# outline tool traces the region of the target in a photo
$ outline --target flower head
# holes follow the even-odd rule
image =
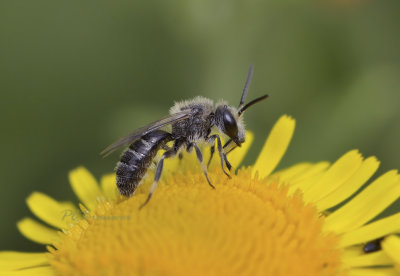
[[[104,176],[99,185],[93,176],[83,167],[70,172],[70,183],[81,204],[79,209],[69,202],[59,202],[41,193],[35,192],[27,200],[30,210],[47,225],[27,217],[17,224],[22,234],[33,241],[48,245],[46,253],[0,252],[0,272],[24,275],[112,275],[348,275],[395,275],[394,263],[398,263],[399,241],[394,237],[385,238],[382,244],[383,249],[367,254],[363,250],[364,244],[400,231],[400,213],[375,221],[371,221],[400,196],[400,178],[396,171],[390,171],[372,181],[364,190],[358,192],[377,170],[379,163],[374,157],[364,158],[356,151],[347,152],[335,162],[301,163],[280,171],[273,172],[286,151],[294,131],[295,121],[287,116],[282,116],[274,126],[254,166],[241,168],[230,180],[223,174],[218,160],[214,158],[210,166],[209,175],[216,189],[209,188],[194,155],[188,154],[181,160],[177,158],[168,160],[159,186],[151,202],[139,211],[139,206],[146,198],[152,176],[146,178],[133,197],[126,199],[118,195],[113,174]],[[228,156],[234,168],[239,165],[253,139],[252,135],[248,133],[246,143]]]

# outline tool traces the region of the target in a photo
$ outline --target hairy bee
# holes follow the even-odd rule
[[[162,173],[164,159],[177,155],[181,149],[185,149],[189,152],[194,148],[198,160],[201,164],[204,175],[209,185],[214,188],[208,176],[207,167],[197,143],[204,142],[211,146],[211,155],[208,165],[214,153],[216,141],[223,172],[229,177],[229,173],[225,171],[224,163],[229,171],[231,167],[226,155],[236,147],[241,145],[245,140],[245,129],[242,118],[244,111],[254,104],[266,99],[269,95],[264,95],[244,104],[254,67],[250,66],[240,102],[238,108],[233,107],[222,101],[214,105],[212,100],[202,97],[197,97],[191,100],[178,102],[171,108],[169,115],[148,125],[136,130],[112,144],[102,151],[101,155],[106,156],[122,146],[130,144],[129,148],[124,152],[116,167],[117,185],[120,193],[125,196],[132,196],[154,159],[159,150],[166,149],[157,165],[154,181],[147,198],[140,208],[147,204],[152,197]],[[223,147],[219,134],[211,134],[213,126],[221,134],[226,134],[230,138]],[[172,131],[168,132],[161,129],[169,125],[173,126]],[[167,143],[174,140],[172,148],[168,148]]]

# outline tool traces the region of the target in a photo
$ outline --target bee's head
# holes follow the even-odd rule
[[[219,131],[227,135],[239,146],[245,141],[245,129],[242,118],[240,117],[237,109],[228,105],[223,103],[217,105],[215,113],[214,122]]]

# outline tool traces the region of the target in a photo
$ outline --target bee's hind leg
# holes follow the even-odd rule
[[[176,140],[173,146],[174,147],[170,149],[165,152],[164,153],[161,158],[157,165],[156,171],[153,183],[150,189],[150,191],[146,200],[142,205],[140,205],[139,209],[143,208],[150,200],[156,188],[157,188],[158,182],[161,176],[163,167],[164,160],[165,158],[169,158],[175,156],[178,152],[183,142],[179,140]]]
[[[196,155],[198,160],[201,164],[203,172],[206,178],[208,183],[211,187],[215,189],[215,188],[211,183],[208,176],[207,168],[204,163],[203,161],[203,157],[201,152],[197,145],[194,143],[190,143],[188,147],[189,150],[192,147],[196,148],[195,149]]]

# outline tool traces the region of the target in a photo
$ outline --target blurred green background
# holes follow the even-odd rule
[[[382,161],[380,172],[400,167],[400,110],[400,1],[257,1],[212,1],[208,0],[186,1],[102,1],[2,0],[0,4],[0,73],[1,169],[0,211],[1,215],[0,250],[42,250],[43,246],[33,244],[18,233],[15,225],[18,220],[31,214],[24,201],[32,191],[42,191],[59,200],[75,199],[68,183],[67,172],[79,165],[84,165],[98,177],[112,171],[118,158],[117,153],[106,159],[99,158],[99,152],[116,138],[166,114],[174,101],[201,95],[217,100],[223,98],[234,105],[238,104],[249,65],[254,63],[255,71],[248,100],[269,92],[271,98],[249,110],[245,117],[248,128],[256,133],[256,140],[245,163],[251,165],[273,123],[283,114],[291,114],[297,121],[295,136],[281,167],[304,161],[335,160],[349,149],[358,148],[366,156],[375,155]]]

